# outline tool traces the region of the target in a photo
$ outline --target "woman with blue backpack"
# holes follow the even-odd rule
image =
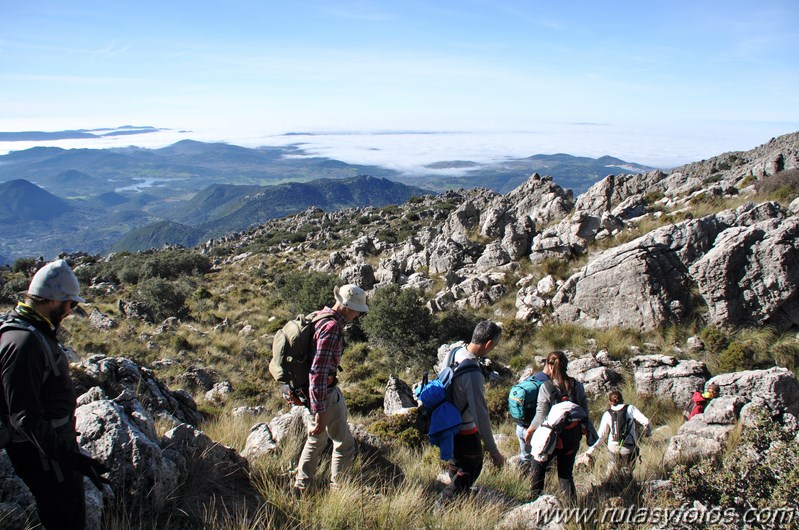
[[[560,487],[566,501],[572,504],[576,502],[577,498],[573,475],[573,470],[576,456],[583,434],[587,434],[590,445],[596,440],[596,432],[588,416],[588,403],[583,384],[567,374],[568,360],[563,351],[553,351],[547,355],[547,365],[549,372],[549,379],[539,388],[536,414],[526,433],[525,440],[529,445],[535,431],[540,427],[550,428],[556,422],[548,418],[552,408],[561,409],[560,405],[571,405],[572,415],[583,419],[560,421],[552,433],[557,432],[557,436],[552,453],[542,458],[534,448],[535,457],[532,461],[532,478],[531,493],[533,500],[542,493],[547,468],[553,459],[557,461],[557,470]]]

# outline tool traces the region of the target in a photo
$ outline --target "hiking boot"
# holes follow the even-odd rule
[[[302,498],[304,494],[304,489],[297,486],[292,486],[291,491],[291,497],[298,500]]]

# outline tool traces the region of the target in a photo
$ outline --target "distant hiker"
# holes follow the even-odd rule
[[[572,421],[560,430],[553,455],[557,461],[557,470],[560,487],[567,501],[573,504],[576,500],[576,490],[573,477],[573,469],[577,451],[584,432],[588,437],[589,443],[593,444],[596,439],[595,429],[587,416],[588,404],[583,385],[567,374],[568,360],[563,351],[552,351],[547,357],[550,380],[545,382],[539,390],[536,414],[526,434],[525,441],[529,444],[535,430],[543,424],[553,406],[567,401],[581,407],[584,418],[580,421]],[[532,464],[532,477],[531,494],[534,499],[542,494],[547,467],[553,458],[550,458],[543,462],[533,459]]]
[[[109,471],[102,463],[81,452],[76,439],[75,422],[76,396],[69,373],[69,362],[56,337],[56,332],[60,324],[84,299],[79,296],[79,282],[65,260],[58,260],[41,267],[30,283],[24,303],[20,303],[5,316],[0,335],[0,369],[2,389],[0,393],[0,411],[4,423],[12,427],[12,436],[6,450],[16,473],[30,489],[35,499],[41,524],[48,529],[83,529],[86,521],[84,475],[88,476],[99,488],[105,480],[99,476]]]
[[[484,391],[485,378],[481,370],[463,372],[460,377],[454,378],[451,384],[454,405],[461,413],[461,426],[454,438],[453,458],[449,462],[450,484],[442,491],[437,500],[436,506],[443,506],[458,495],[467,494],[481,473],[483,465],[483,443],[495,466],[502,466],[505,460],[495,442]],[[480,358],[489,353],[500,340],[501,329],[495,322],[485,320],[477,324],[469,344],[458,349],[454,355],[454,361],[458,366],[468,363],[478,363]]]
[[[625,404],[621,392],[617,391],[611,391],[608,396],[610,408],[603,414],[598,431],[598,439],[596,443],[590,446],[584,454],[590,459],[594,451],[606,441],[610,456],[608,470],[611,477],[620,479],[627,478],[631,475],[640,452],[638,443],[639,439],[635,424],[637,421],[643,428],[642,435],[648,437],[651,433],[650,420],[633,405]]]
[[[710,401],[718,396],[719,392],[719,385],[711,382],[706,387],[706,391],[703,393],[699,391],[694,391],[691,398],[691,402],[689,404],[689,409],[686,414],[688,420],[698,414],[704,413],[705,408]]]
[[[550,366],[545,360],[542,370],[513,386],[509,394],[509,407],[512,418],[516,424],[516,433],[519,443],[520,450],[519,459],[519,468],[526,472],[530,471],[533,457],[531,453],[531,446],[526,440],[526,433],[537,411],[537,402],[539,390],[543,383],[549,380]]]
[[[343,395],[337,384],[337,375],[344,346],[343,332],[345,325],[368,311],[365,291],[356,285],[349,284],[334,288],[335,303],[332,308],[326,306],[317,314],[330,317],[317,320],[312,340],[313,359],[310,367],[308,400],[313,422],[308,429],[308,436],[299,460],[292,493],[299,498],[313,481],[324,449],[329,439],[333,441],[333,453],[331,467],[331,485],[336,486],[340,473],[346,470],[352,463],[355,451],[355,444],[347,422],[348,413]]]

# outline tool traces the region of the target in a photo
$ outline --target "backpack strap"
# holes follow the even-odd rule
[[[0,334],[6,330],[13,329],[27,331],[37,337],[45,352],[49,362],[51,372],[56,376],[60,376],[61,372],[58,366],[57,358],[60,356],[60,347],[58,352],[55,352],[49,342],[40,330],[25,320],[17,318],[11,315],[5,315],[0,326]],[[43,380],[46,381],[50,373],[46,371]]]
[[[453,388],[452,384],[457,377],[471,372],[480,371],[482,374],[482,366],[476,361],[469,359],[459,364],[452,369],[451,381],[448,390],[449,397],[452,398]],[[463,409],[458,409],[461,414],[469,407],[468,401],[466,405]]]

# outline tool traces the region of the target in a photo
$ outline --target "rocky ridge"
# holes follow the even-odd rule
[[[438,196],[421,197],[395,209],[368,208],[329,212],[314,209],[203,245],[201,251],[218,256],[217,264],[248,258],[247,250],[275,233],[287,235],[284,240],[267,248],[302,270],[329,272],[372,291],[390,283],[430,290],[441,279],[444,287],[433,293],[428,307],[434,312],[453,307],[482,307],[491,305],[510,292],[509,280],[515,280],[517,319],[528,321],[561,321],[592,327],[625,327],[649,329],[684,321],[697,307],[708,307],[710,323],[723,327],[768,325],[783,331],[799,324],[799,265],[797,239],[799,205],[786,209],[775,202],[756,203],[754,183],[799,166],[799,132],[773,139],[751,151],[728,153],[666,172],[658,170],[638,175],[609,175],[576,199],[549,179],[536,174],[506,196],[484,189],[450,191]],[[579,258],[588,262],[567,278],[520,275],[522,259],[535,263]],[[696,218],[696,204],[740,197],[741,206]],[[613,247],[617,237],[638,233],[647,223],[656,228]],[[290,234],[301,234],[302,243],[290,243]],[[402,240],[403,228],[409,235]]]

